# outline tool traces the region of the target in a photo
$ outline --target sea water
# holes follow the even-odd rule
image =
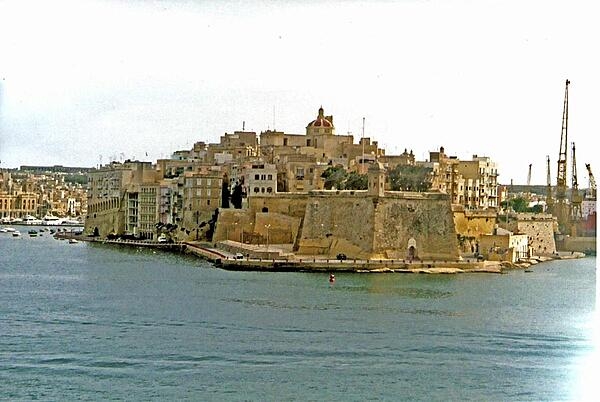
[[[516,270],[503,274],[420,275],[416,274],[336,274],[335,284],[329,284],[328,273],[271,273],[223,271],[204,261],[186,255],[88,243],[71,244],[54,239],[46,232],[44,236],[15,238],[0,232],[0,397],[4,400],[168,400],[221,401],[225,400],[288,401],[324,400],[525,401],[595,399],[598,342],[595,336],[596,257],[548,262],[532,266],[532,272]]]

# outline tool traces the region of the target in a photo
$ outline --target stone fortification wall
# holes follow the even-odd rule
[[[249,208],[244,210],[233,210],[221,209],[213,241],[230,240],[241,241],[239,229],[243,225],[245,236],[251,231],[253,241],[246,238],[245,243],[265,243],[268,235],[270,244],[297,244],[297,255],[321,255],[333,258],[340,252],[351,258],[375,258],[408,259],[412,256],[413,260],[454,260],[458,258],[458,245],[449,196],[444,194],[430,193],[386,192],[384,197],[373,196],[364,191],[314,191],[307,194],[290,193],[273,197],[250,197]]]
[[[268,242],[271,244],[290,244],[294,243],[299,229],[301,218],[291,216],[275,212],[258,212],[254,213],[252,209],[232,209],[220,208],[219,213],[218,220],[213,237],[214,242],[229,240],[251,244],[265,244]]]
[[[251,239],[250,234],[254,232],[254,221],[253,216],[250,215],[248,210],[244,209],[236,209],[220,208],[214,234],[213,235],[213,242],[217,242],[227,240],[233,240],[239,242],[243,241],[245,242]],[[242,238],[246,235],[246,239]],[[244,235],[241,234],[243,230]]]
[[[92,235],[95,229],[97,227],[99,236],[103,238],[110,234],[116,233],[121,235],[125,230],[125,219],[124,212],[118,207],[95,212],[91,214],[86,218],[84,226],[84,233]]]
[[[445,194],[437,193],[386,192],[386,196],[382,198],[375,198],[376,208],[374,228],[373,251],[375,259],[379,256],[391,258],[409,258],[411,246],[415,249],[414,257],[423,260],[452,260],[458,258],[458,245],[452,211],[449,197]]]
[[[276,196],[264,197],[266,196],[252,196],[248,198],[248,205],[249,213],[254,216],[256,213],[265,212],[272,212],[300,218],[304,216],[306,205],[310,197],[308,193],[277,193]]]
[[[596,255],[596,248],[597,244],[596,237],[576,237],[566,236],[557,244],[557,248],[561,251],[572,251],[582,252],[588,254]]]
[[[528,235],[529,246],[533,255],[550,255],[555,254],[557,250],[555,240],[554,234],[556,223],[556,218],[548,214],[518,214],[510,215],[507,222],[503,219],[499,219],[498,226],[515,233]]]
[[[496,211],[488,211],[484,210],[480,211],[474,211],[464,210],[464,208],[458,208],[453,211],[455,225],[457,234],[461,235],[468,238],[478,238],[479,236],[493,233],[497,219],[497,215]]]
[[[414,259],[458,259],[458,247],[449,197],[445,194],[389,192],[383,197],[368,196],[365,192],[331,194],[311,193],[311,198],[307,205],[300,241],[299,254],[326,254],[332,257],[341,252],[352,258],[391,258],[400,259],[409,258],[409,248],[413,247]]]
[[[302,230],[300,237],[298,254],[316,254],[335,255],[340,252],[356,258],[367,258],[372,252],[374,225],[374,209],[373,198],[367,196],[365,192],[352,193],[348,192],[312,192],[309,201],[306,205]]]

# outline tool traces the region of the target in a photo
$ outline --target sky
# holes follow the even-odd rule
[[[550,156],[552,183],[556,181],[561,134],[565,80],[569,78],[568,174],[571,179],[571,142],[575,142],[579,188],[589,185],[585,162],[599,170],[593,140],[600,132],[600,80],[598,7],[591,1],[493,1],[489,0],[317,1],[59,1],[0,0],[0,168],[34,165],[98,166],[114,160],[133,159],[155,161],[181,149],[189,149],[197,140],[215,144],[224,133],[273,129],[303,135],[307,124],[316,117],[319,106],[333,116],[337,134],[353,134],[357,143],[362,135],[378,142],[388,155],[410,150],[422,161],[443,145],[447,154],[470,160],[474,154],[490,157],[498,166],[500,184],[526,184],[529,164],[533,165],[531,184],[546,184],[546,155]]]

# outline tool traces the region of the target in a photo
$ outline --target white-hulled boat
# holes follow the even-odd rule
[[[37,217],[30,215],[28,215],[23,218],[23,223],[27,225],[42,225],[43,223],[44,222],[40,219],[36,218]]]
[[[62,223],[62,219],[56,216],[48,214],[49,215],[45,215],[42,219],[42,224],[45,225],[50,225],[52,226],[57,225],[61,225]]]

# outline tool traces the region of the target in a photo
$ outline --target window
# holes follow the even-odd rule
[[[253,193],[259,193],[260,189],[258,187],[254,187],[253,191],[255,192]]]
[[[260,176],[259,174],[255,174],[255,178],[254,176],[255,180],[259,180]]]
[[[272,180],[272,174],[269,174],[268,176],[268,180]]]
[[[266,175],[264,174],[261,175],[261,180],[266,180]]]
[[[267,187],[266,191],[268,192],[266,193],[272,193],[272,187]]]
[[[286,146],[288,145],[288,140],[289,139],[285,138],[283,140],[283,145]]]

